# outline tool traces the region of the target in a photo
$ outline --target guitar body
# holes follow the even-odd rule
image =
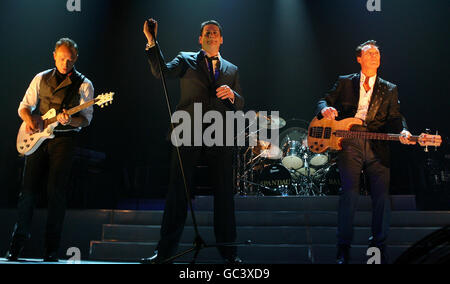
[[[16,146],[18,151],[20,155],[24,155],[27,156],[33,154],[46,139],[50,139],[54,138],[53,129],[58,125],[58,121],[49,125],[45,125],[47,120],[56,117],[56,110],[51,108],[43,117],[42,115],[42,120],[44,120],[44,128],[42,132],[38,132],[33,134],[26,133],[26,124],[27,123],[23,122],[20,128],[18,133]]]
[[[341,130],[350,131],[354,125],[362,125],[363,121],[357,118],[350,118],[344,119],[339,121],[326,119],[324,118],[319,120],[316,116],[312,121],[309,126],[308,133],[308,146],[310,150],[315,153],[322,153],[329,149],[334,150],[342,150],[341,142],[344,138],[336,136],[335,133],[337,130]]]
[[[57,114],[56,109],[50,109],[42,118],[44,124],[44,128],[42,132],[31,134],[26,133],[26,124],[27,123],[23,122],[19,130],[17,138],[16,146],[17,150],[21,156],[25,155],[26,156],[33,154],[46,139],[51,139],[55,137],[53,133],[55,127],[59,124],[56,118]],[[106,105],[111,104],[114,94],[113,92],[109,93],[102,94],[91,100],[82,104],[71,109],[66,112],[68,115],[72,115],[95,104],[103,108]]]

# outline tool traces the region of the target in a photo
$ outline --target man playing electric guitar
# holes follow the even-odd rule
[[[41,180],[47,177],[48,214],[45,238],[45,248],[44,261],[58,261],[58,253],[66,206],[65,192],[70,174],[75,147],[75,138],[80,129],[89,125],[92,118],[93,106],[88,107],[75,116],[70,116],[66,110],[74,107],[93,99],[94,89],[92,83],[85,77],[74,69],[74,65],[78,57],[78,49],[76,44],[72,39],[64,38],[57,41],[53,55],[56,68],[39,73],[32,81],[18,109],[19,115],[26,124],[26,130],[28,134],[36,133],[42,131],[45,127],[41,116],[53,108],[58,112],[56,120],[60,123],[54,130],[54,139],[47,140],[34,152],[26,157],[23,176],[23,180],[18,202],[18,220],[14,230],[10,247],[6,257],[11,261],[17,260],[24,246],[26,240],[30,238],[33,210],[39,194]],[[39,114],[31,114],[38,107]]]
[[[389,259],[386,246],[390,221],[390,210],[389,189],[390,177],[388,144],[383,141],[373,141],[355,138],[356,139],[344,139],[342,143],[342,149],[339,153],[338,163],[342,184],[342,192],[340,196],[338,218],[338,228],[337,232],[338,244],[337,263],[342,264],[349,262],[350,248],[353,236],[353,222],[359,196],[360,176],[363,168],[370,184],[372,201],[372,236],[370,240],[370,246],[379,248],[381,252],[382,263],[388,263]],[[361,131],[401,133],[400,141],[404,144],[416,144],[409,140],[410,135],[400,109],[397,86],[380,78],[377,74],[380,63],[380,51],[375,41],[367,41],[356,48],[356,58],[361,67],[360,73],[339,77],[333,88],[318,102],[317,117],[333,120],[355,117],[364,121],[363,126],[357,126]]]

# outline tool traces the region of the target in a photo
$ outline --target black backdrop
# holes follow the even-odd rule
[[[199,25],[203,20],[216,19],[224,26],[224,44],[220,54],[240,67],[243,95],[246,99],[246,110],[278,110],[283,118],[311,120],[318,99],[331,87],[339,74],[347,74],[360,71],[354,55],[356,45],[369,39],[376,39],[381,46],[382,60],[380,76],[398,85],[403,112],[413,133],[420,133],[426,128],[438,129],[445,138],[450,130],[447,123],[449,84],[449,22],[450,2],[446,0],[417,1],[407,0],[380,0],[381,12],[369,12],[366,7],[367,0],[303,0],[235,0],[219,1],[205,0],[185,1],[181,0],[145,1],[81,0],[81,12],[69,12],[66,8],[66,0],[2,0],[0,4],[1,42],[0,49],[1,63],[0,78],[2,93],[0,119],[2,127],[0,174],[1,181],[0,206],[14,206],[22,163],[15,151],[15,136],[21,121],[17,114],[17,107],[34,75],[53,66],[52,51],[56,40],[66,36],[75,40],[81,50],[76,67],[94,83],[96,94],[112,91],[116,92],[114,104],[106,109],[96,109],[91,126],[84,130],[80,138],[80,147],[105,154],[106,159],[98,163],[81,160],[76,163],[72,198],[74,206],[105,208],[116,206],[119,201],[128,198],[163,197],[167,184],[169,160],[169,146],[165,140],[168,118],[161,83],[152,77],[144,54],[145,40],[142,30],[144,20],[151,16],[159,21],[159,42],[168,60],[181,51],[194,51],[199,49],[198,41]],[[418,189],[416,174],[422,165],[424,156],[419,148],[394,145],[393,178],[393,193],[410,194]],[[168,83],[173,107],[179,95],[177,80]]]

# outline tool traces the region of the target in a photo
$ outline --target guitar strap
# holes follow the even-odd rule
[[[75,79],[69,87],[69,89],[61,104],[60,108],[58,112],[58,113],[62,112],[63,109],[67,109],[68,104],[73,100],[74,96],[79,94],[78,90],[81,86],[81,85],[86,77],[82,74],[78,75],[77,73],[73,73],[76,75],[74,75]]]

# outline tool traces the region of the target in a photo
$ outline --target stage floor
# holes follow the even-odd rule
[[[57,261],[59,262],[43,262],[43,259],[33,259],[29,258],[19,259],[19,261],[9,261],[5,258],[0,258],[0,265],[3,264],[56,264],[88,264],[92,265],[105,264],[140,264],[137,262],[118,262],[96,261],[87,261],[85,260],[79,261],[73,262],[75,261],[61,260]]]

